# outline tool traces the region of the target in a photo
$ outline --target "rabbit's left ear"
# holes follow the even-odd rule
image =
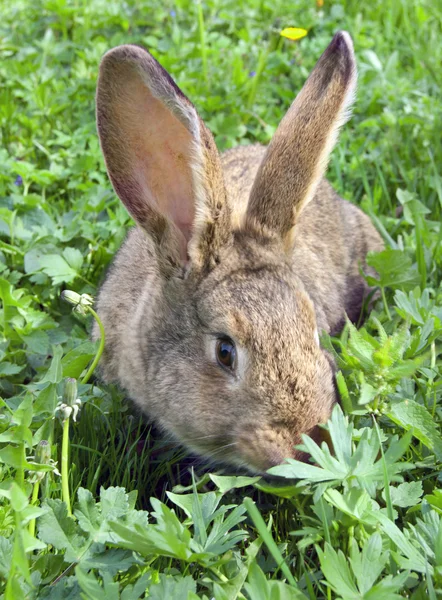
[[[356,85],[356,68],[352,40],[347,32],[338,32],[319,60],[311,74],[277,129],[265,155],[256,177],[251,193],[246,216],[246,226],[258,227],[281,236],[286,246],[291,247],[292,238],[291,233],[301,211],[312,198],[325,172],[330,154],[336,142],[340,128],[349,116]]]
[[[227,202],[220,161],[213,137],[196,112],[195,108],[159,63],[144,48],[126,44],[109,51],[101,61],[96,100],[98,132],[109,175],[116,192],[137,223],[146,230],[155,242],[159,251],[186,263],[189,258],[193,265],[200,268],[215,261],[219,248],[230,235],[230,211]]]

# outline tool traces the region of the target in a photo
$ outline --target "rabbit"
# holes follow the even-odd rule
[[[321,428],[338,399],[333,358],[320,346],[319,333],[339,334],[347,318],[357,321],[369,290],[359,268],[366,268],[366,253],[383,249],[383,241],[367,216],[359,208],[340,198],[323,176],[342,123],[347,121],[356,86],[356,69],[352,40],[347,32],[337,32],[278,127],[268,147],[259,145],[241,146],[219,155],[212,136],[192,104],[149,51],[135,45],[118,46],[105,54],[101,62],[96,97],[97,130],[108,173],[115,191],[136,223],[117,254],[98,295],[96,306],[107,336],[101,364],[102,380],[119,384],[141,410],[172,437],[206,459],[261,473],[289,458],[307,459],[296,447],[305,433],[319,441]],[[100,336],[97,326],[92,336]]]

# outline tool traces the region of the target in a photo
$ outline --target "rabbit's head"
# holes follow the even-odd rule
[[[347,112],[355,85],[355,67],[351,38],[342,32],[336,34],[277,130],[260,166],[242,222],[233,224],[231,208],[214,140],[193,106],[150,53],[137,46],[121,46],[107,53],[102,61],[97,94],[98,130],[107,168],[115,190],[139,226],[154,243],[160,285],[141,300],[140,328],[134,335],[133,360],[143,364],[147,385],[133,394],[137,402],[168,431],[201,454],[261,471],[299,453],[294,448],[304,433],[319,437],[319,425],[328,419],[336,397],[333,362],[319,344],[317,319],[314,307],[291,261],[294,228],[302,208],[311,200],[324,173],[328,157]]]

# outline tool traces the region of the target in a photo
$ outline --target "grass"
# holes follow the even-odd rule
[[[0,299],[0,594],[7,600],[26,598],[217,599],[318,598],[368,599],[439,598],[442,592],[441,418],[442,260],[442,99],[442,7],[432,0],[323,1],[306,0],[190,1],[16,0],[0,6]],[[85,377],[98,349],[89,339],[90,319],[59,299],[63,289],[92,295],[131,222],[108,183],[95,131],[94,96],[99,59],[109,47],[132,41],[149,47],[196,105],[216,137],[219,149],[257,141],[266,142],[336,29],[348,29],[354,38],[360,77],[355,113],[333,154],[328,175],[338,191],[368,211],[387,242],[388,250],[370,259],[379,272],[381,298],[363,329],[347,327],[339,340],[323,340],[336,355],[341,371],[338,382],[346,415],[337,409],[328,425],[336,456],[305,439],[317,466],[292,464],[275,468],[272,480],[217,474],[164,439],[135,412],[118,389]],[[290,25],[309,28],[309,36],[295,43],[279,37],[280,29]],[[65,385],[66,377],[78,380],[77,395]],[[82,402],[75,422],[73,408],[77,397]]]

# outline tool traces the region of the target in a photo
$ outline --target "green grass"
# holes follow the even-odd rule
[[[326,0],[321,9],[314,0],[211,0],[201,3],[184,0],[42,0],[35,2],[15,0],[0,5],[0,335],[0,592],[6,600],[26,598],[217,599],[317,598],[434,600],[442,595],[442,496],[440,470],[442,459],[442,285],[442,134],[442,6],[435,0]],[[328,175],[338,191],[368,211],[387,242],[388,250],[370,259],[378,271],[382,297],[363,330],[347,327],[339,340],[323,340],[336,355],[341,371],[338,382],[346,415],[337,409],[328,425],[336,456],[304,440],[318,466],[290,464],[273,469],[278,478],[268,480],[220,475],[160,436],[137,414],[118,389],[84,377],[98,350],[89,340],[91,317],[81,315],[59,297],[64,288],[92,295],[131,223],[108,182],[95,131],[94,96],[99,59],[109,47],[133,41],[149,48],[195,104],[213,132],[220,149],[258,141],[266,143],[319,56],[337,29],[348,29],[354,38],[360,77],[354,115],[333,154]],[[81,407],[76,420],[56,408],[60,399],[67,400],[66,377],[77,379]],[[282,39],[278,31],[291,25],[309,28],[309,35],[297,43]]]

